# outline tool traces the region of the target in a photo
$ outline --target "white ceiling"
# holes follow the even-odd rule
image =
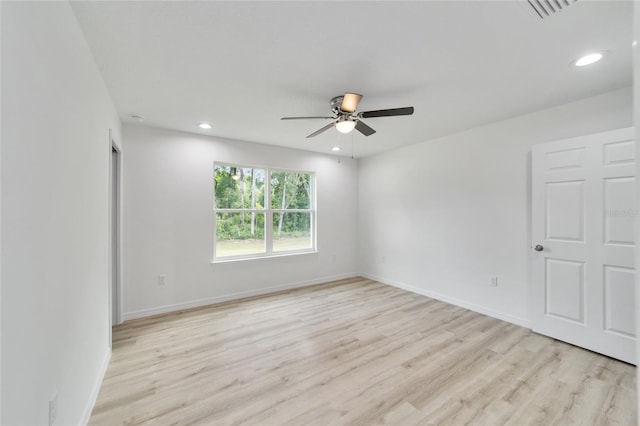
[[[632,85],[632,2],[592,1],[580,0],[558,14],[539,20],[523,1],[413,2],[71,2],[123,122],[130,122],[132,113],[144,116],[146,125],[329,153],[333,145],[342,145],[344,155],[351,155],[351,143],[357,158],[440,136],[479,125]],[[280,121],[281,116],[304,115],[330,115],[329,99],[347,91],[365,94],[358,110],[415,106],[414,116],[374,118],[364,121],[378,132],[368,138],[355,131],[345,136],[332,129],[311,140],[304,137],[324,125],[325,121]],[[590,67],[574,68],[568,63],[593,49],[610,51],[604,60]],[[206,132],[195,126],[200,121],[210,121],[214,127]]]

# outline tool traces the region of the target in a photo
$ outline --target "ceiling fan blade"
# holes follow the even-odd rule
[[[358,120],[355,126],[356,131],[357,130],[365,136],[369,136],[377,132],[363,122],[359,120]]]
[[[307,138],[311,138],[316,136],[324,132],[334,126],[336,124],[333,122],[329,124],[316,131],[311,134],[307,136]]]
[[[363,118],[384,117],[389,116],[393,116],[412,115],[414,111],[414,107],[406,107],[402,108],[398,108],[378,110],[362,112],[358,115]]]
[[[345,93],[343,99],[340,109],[346,112],[353,113],[356,109],[359,103],[363,96],[359,94],[351,93]]]
[[[307,119],[333,119],[336,117],[328,116],[310,116],[306,117],[282,117],[281,120],[288,120]]]

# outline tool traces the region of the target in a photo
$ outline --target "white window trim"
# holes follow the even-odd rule
[[[215,166],[261,169],[265,171],[266,176],[265,183],[265,209],[216,209],[215,190],[215,182],[213,193],[213,253],[211,263],[225,263],[249,260],[265,259],[301,255],[317,253],[317,205],[316,172],[278,167],[271,167],[251,165],[245,165],[238,163],[214,161],[212,169],[215,181]],[[216,213],[254,213],[265,214],[265,252],[232,256],[216,257]],[[311,178],[311,209],[271,209],[271,171],[278,171],[309,174]],[[298,250],[273,251],[273,214],[282,212],[299,213],[310,213],[311,244],[311,248]]]

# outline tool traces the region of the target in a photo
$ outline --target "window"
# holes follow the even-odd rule
[[[261,257],[310,252],[315,251],[315,175],[309,172],[250,167],[237,165],[214,163],[214,261]]]

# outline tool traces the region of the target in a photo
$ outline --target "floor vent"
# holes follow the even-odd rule
[[[536,15],[541,19],[551,16],[565,9],[579,0],[527,0],[527,2],[531,8],[535,11]]]

